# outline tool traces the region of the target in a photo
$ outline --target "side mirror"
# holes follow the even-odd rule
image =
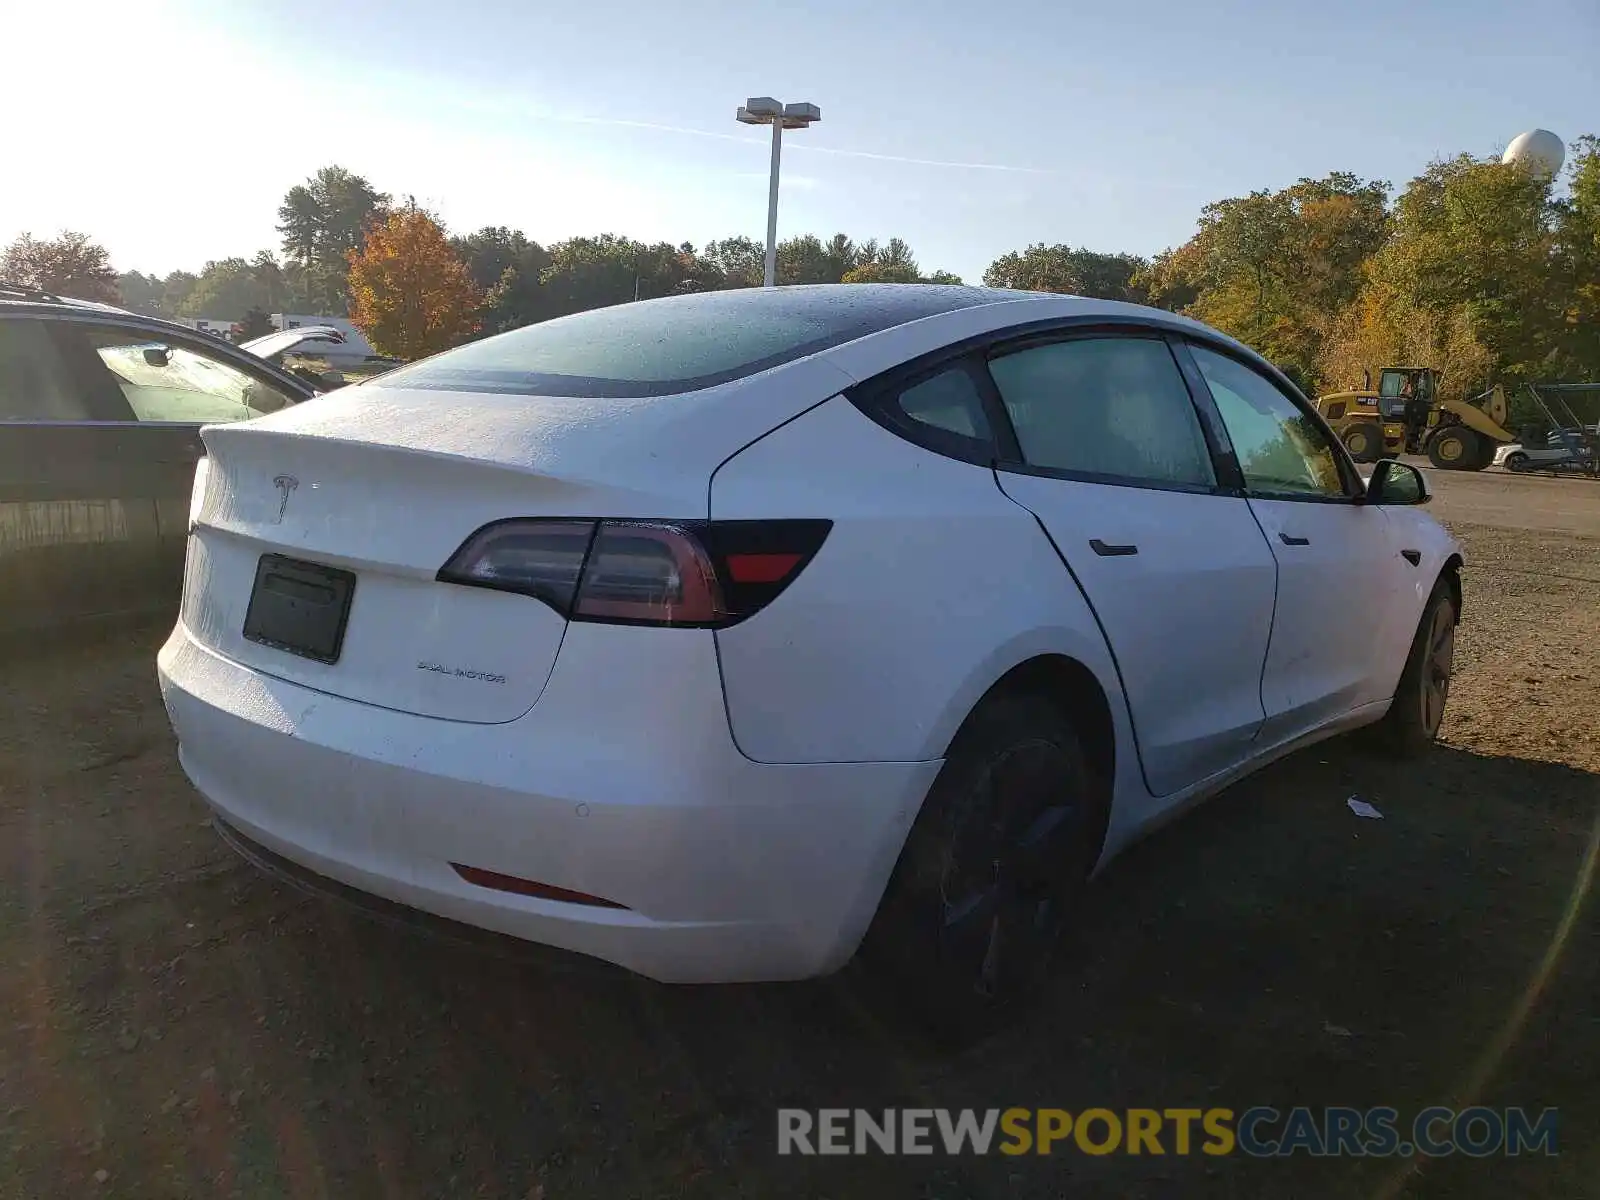
[[[1419,469],[1395,459],[1381,459],[1375,464],[1367,486],[1365,499],[1368,504],[1390,506],[1427,504],[1431,498],[1425,477]]]
[[[160,346],[150,346],[143,349],[143,359],[147,365],[159,368],[167,368],[170,364],[171,356],[168,348]]]

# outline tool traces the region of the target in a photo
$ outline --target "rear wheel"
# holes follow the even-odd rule
[[[1435,584],[1418,626],[1391,705],[1376,730],[1390,752],[1405,758],[1419,754],[1435,741],[1443,721],[1451,677],[1458,610],[1449,584],[1443,577]]]
[[[1342,439],[1353,460],[1359,463],[1375,462],[1383,455],[1384,441],[1381,428],[1376,423],[1358,422],[1347,427]]]
[[[911,1008],[937,1036],[965,1040],[989,1031],[1003,1015],[1029,999],[1047,972],[1057,942],[1101,849],[1106,807],[1069,718],[1042,696],[1002,693],[986,698],[963,725],[910,833],[863,948],[863,964],[898,1006]]]
[[[1430,461],[1435,468],[1449,470],[1468,470],[1479,469],[1478,465],[1482,451],[1481,440],[1473,430],[1453,426],[1438,433],[1428,442],[1427,451]]]

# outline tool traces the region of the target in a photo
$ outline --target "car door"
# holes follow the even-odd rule
[[[1362,485],[1340,446],[1307,405],[1259,369],[1212,347],[1192,343],[1188,348],[1214,402],[1240,468],[1250,506],[1278,562],[1278,602],[1261,686],[1267,718],[1262,741],[1271,743],[1316,728],[1363,705],[1387,699],[1383,661],[1394,654],[1401,591],[1410,581],[1382,508],[1361,503]]]
[[[0,626],[8,632],[56,627],[78,619],[126,611],[138,601],[142,565],[158,544],[157,522],[148,487],[120,419],[127,414],[118,397],[86,387],[57,338],[55,323],[32,312],[0,315],[0,597]]]
[[[1246,758],[1264,719],[1260,683],[1274,615],[1275,559],[1206,428],[1168,343],[1160,333],[1068,335],[996,347],[989,356],[989,373],[1014,435],[1013,460],[997,465],[1001,490],[1039,519],[1097,616],[1121,674],[1147,785],[1154,796],[1171,795]]]
[[[104,397],[102,407],[119,406],[118,440],[126,457],[122,470],[129,485],[137,488],[141,504],[154,514],[152,536],[143,542],[132,585],[142,611],[176,610],[181,592],[189,503],[196,466],[204,451],[198,432],[203,425],[249,419],[300,401],[307,394],[258,369],[230,348],[209,338],[180,336],[164,326],[89,320],[60,320],[53,329],[59,348],[81,379],[83,391]]]

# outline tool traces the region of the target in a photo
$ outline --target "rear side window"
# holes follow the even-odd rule
[[[700,293],[601,308],[529,326],[463,346],[381,376],[372,386],[583,397],[647,397],[697,390],[738,379],[907,322],[992,299],[987,294],[964,288],[928,286],[891,288],[855,285],[849,288],[769,288]]]
[[[0,422],[85,420],[91,417],[81,393],[73,384],[70,373],[55,344],[40,320],[0,320]]]
[[[1197,414],[1176,362],[1163,340],[1132,337],[1068,339],[1006,353],[990,361],[990,370],[1014,428],[1024,461],[1031,466],[1109,481],[1208,489],[1216,485],[1212,464]]]
[[[990,442],[991,432],[981,397],[969,371],[959,366],[941,372],[902,391],[897,403],[905,419],[918,425],[977,441]]]

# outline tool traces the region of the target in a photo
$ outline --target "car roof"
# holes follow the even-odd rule
[[[137,316],[141,315],[106,303],[53,296],[47,293],[33,292],[15,292],[0,285],[0,306],[7,310],[26,309],[58,312],[64,310],[98,312],[118,315]]]
[[[172,321],[99,302],[60,297],[39,291],[12,289],[9,285],[0,284],[0,315],[19,316],[29,315],[62,316],[63,314],[113,318],[119,323],[134,323],[189,336],[194,335],[199,331]]]

